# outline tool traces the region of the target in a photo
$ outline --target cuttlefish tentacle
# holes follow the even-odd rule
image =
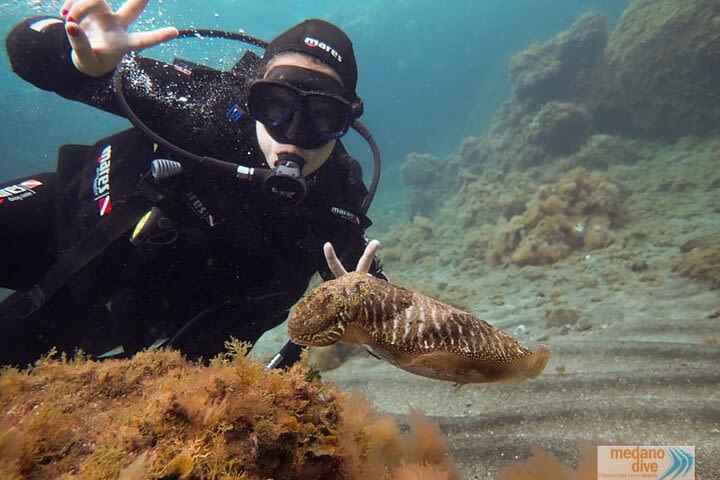
[[[325,346],[331,340],[363,344],[374,355],[410,372],[427,377],[455,382],[459,384],[500,381],[517,381],[538,376],[547,364],[551,351],[545,344],[539,344],[536,351],[530,350],[509,334],[470,314],[431,298],[368,275],[363,272],[351,272],[323,284],[310,293],[298,306],[289,322],[288,328],[291,339],[301,345]]]

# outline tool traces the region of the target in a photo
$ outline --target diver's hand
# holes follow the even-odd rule
[[[329,268],[336,278],[338,278],[349,272],[347,272],[338,258],[331,243],[328,242],[324,244],[323,250]],[[372,263],[372,261],[379,247],[379,240],[373,240],[368,243],[363,254],[359,260],[355,270],[358,271],[368,273]]]
[[[127,0],[115,13],[106,0],[66,0],[62,7],[61,13],[66,21],[65,29],[72,48],[72,60],[77,70],[94,77],[99,77],[111,72],[126,53],[133,50],[137,51],[169,41],[177,37],[179,31],[173,26],[145,32],[128,33],[127,28],[139,17],[149,0]]]

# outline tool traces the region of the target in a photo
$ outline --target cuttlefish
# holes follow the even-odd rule
[[[297,344],[309,346],[328,346],[340,341],[361,344],[372,354],[402,369],[421,376],[462,384],[502,381],[516,382],[537,377],[544,369],[551,354],[550,347],[540,343],[534,352],[502,330],[468,313],[437,300],[372,276],[366,272],[379,244],[375,240],[369,244],[355,272],[346,273],[329,244],[325,244],[325,255],[336,278],[319,285],[299,303],[288,323],[289,337]]]

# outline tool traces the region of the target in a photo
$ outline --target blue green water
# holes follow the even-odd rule
[[[396,170],[410,152],[434,153],[439,156],[455,151],[464,137],[483,134],[498,106],[511,94],[507,66],[508,58],[536,41],[544,41],[568,27],[584,12],[597,9],[608,14],[611,26],[627,4],[628,0],[487,0],[483,1],[463,0],[444,2],[425,0],[382,1],[318,0],[295,1],[277,0],[249,1],[221,0],[152,0],[134,28],[141,29],[164,25],[241,29],[260,38],[269,39],[302,19],[313,17],[328,19],[347,31],[355,43],[360,71],[358,91],[366,106],[363,122],[371,129],[383,152],[385,172],[383,182],[386,187],[397,182]],[[11,73],[6,59],[0,72],[0,108],[2,112],[0,178],[5,179],[54,168],[57,147],[66,143],[88,143],[128,125],[124,120],[63,99],[25,83]],[[147,53],[169,58],[175,55],[220,66],[231,64],[236,56],[236,45],[184,40]],[[0,30],[5,34],[22,18],[43,14],[58,14],[62,1],[12,0],[0,4]],[[355,155],[365,162],[370,158],[364,145],[351,135],[347,142]]]

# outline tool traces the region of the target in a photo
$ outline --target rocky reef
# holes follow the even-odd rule
[[[593,12],[583,16],[568,29],[547,42],[534,44],[524,51],[514,56],[511,60],[509,68],[515,98],[522,103],[537,106],[552,100],[567,100],[584,95],[588,88],[594,81],[594,71],[601,66],[603,53],[608,40],[607,17],[601,13]]]
[[[627,8],[609,39],[604,55],[604,78],[608,83],[606,89],[610,94],[595,100],[600,126],[636,132],[645,136],[678,138],[684,135],[703,135],[720,132],[720,93],[717,87],[720,81],[720,6],[716,0],[695,0],[691,2],[675,0],[635,0]]]
[[[610,135],[614,138],[641,138],[665,141],[673,141],[687,135],[704,136],[720,133],[720,95],[716,87],[720,82],[720,7],[712,0],[703,0],[689,3],[676,0],[634,0],[624,13],[613,31],[608,30],[606,16],[597,12],[588,13],[550,40],[533,45],[512,57],[509,67],[513,96],[498,109],[489,132],[482,137],[471,137],[464,142],[457,154],[435,164],[435,182],[442,182],[442,176],[462,167],[475,173],[490,168],[505,170],[544,164],[575,153],[594,135]]]
[[[713,139],[720,129],[715,113],[720,107],[716,73],[720,9],[709,0],[688,3],[677,0],[634,0],[611,32],[604,14],[592,12],[582,16],[565,31],[514,56],[508,64],[513,94],[499,109],[488,133],[463,139],[456,152],[442,159],[426,153],[410,154],[402,168],[403,180],[412,188],[407,220],[385,235],[383,255],[389,270],[398,272],[453,268],[475,275],[494,267],[551,265],[615,245],[620,247],[660,236],[679,247],[688,237],[664,238],[671,229],[650,227],[653,218],[694,202],[707,202],[707,212],[718,211],[717,196],[702,196],[718,188],[717,172],[711,166],[718,151]],[[404,278],[405,283],[464,308],[470,294],[467,287],[441,273],[432,286],[413,284],[413,278]],[[707,250],[688,250],[675,271],[711,281],[702,263],[709,260]]]

